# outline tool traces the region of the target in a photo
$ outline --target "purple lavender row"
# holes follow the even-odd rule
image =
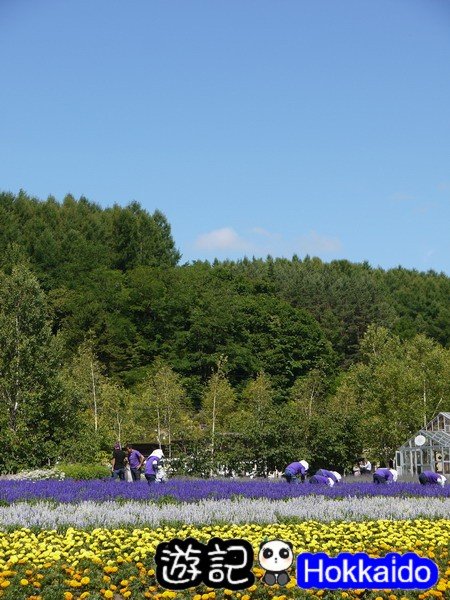
[[[332,488],[325,486],[314,486],[307,483],[300,485],[288,485],[284,482],[260,481],[206,480],[170,480],[165,483],[149,487],[146,482],[129,483],[106,480],[79,481],[67,479],[67,480],[18,481],[4,480],[0,481],[0,502],[9,503],[21,500],[46,499],[61,503],[70,503],[90,500],[98,502],[123,498],[127,500],[157,500],[169,496],[180,502],[189,502],[205,499],[228,499],[236,497],[255,498],[265,498],[275,500],[306,496],[314,494],[332,498],[365,497],[369,496],[426,497],[450,497],[450,484],[444,487],[436,486],[423,486],[418,483],[398,483],[384,486],[366,482],[356,483],[341,483]]]

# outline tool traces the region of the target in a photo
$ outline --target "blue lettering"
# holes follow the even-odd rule
[[[396,553],[390,553],[380,558],[372,558],[364,553],[342,553],[335,557],[330,557],[323,553],[302,553],[297,558],[297,583],[300,588],[339,589],[380,589],[380,583],[387,589],[391,588],[404,589],[427,589],[436,584],[439,578],[438,566],[430,559],[421,557],[413,553],[407,553],[403,555]]]

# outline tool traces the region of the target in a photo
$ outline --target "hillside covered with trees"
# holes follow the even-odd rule
[[[0,423],[3,445],[0,472],[47,464],[59,459],[94,461],[116,441],[160,441],[172,457],[189,457],[187,467],[193,472],[208,472],[219,464],[238,470],[256,462],[261,473],[300,457],[341,470],[365,450],[372,459],[388,461],[397,447],[439,411],[450,411],[450,280],[448,275],[402,269],[385,270],[341,260],[328,263],[309,257],[250,259],[183,264],[166,217],[159,211],[150,214],[137,203],[103,209],[86,199],[68,196],[60,203],[53,198],[42,201],[20,194],[0,193]]]

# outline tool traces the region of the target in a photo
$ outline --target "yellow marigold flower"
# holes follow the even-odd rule
[[[72,600],[73,598],[73,594],[71,592],[67,591],[65,591],[64,594],[64,600]]]
[[[81,599],[79,600],[84,600],[84,599],[89,597],[90,596],[90,592],[86,591],[82,593],[79,598]]]
[[[129,585],[129,581],[125,579],[124,579],[120,581],[120,585],[124,587],[127,587]]]
[[[24,578],[20,580],[20,585],[25,586],[27,586],[29,583],[30,582],[26,579]]]
[[[0,586],[3,588],[5,588],[9,586],[11,582],[7,580],[5,580],[1,582]]]
[[[90,582],[90,578],[86,576],[82,578],[80,582],[83,585],[88,585]]]
[[[106,590],[104,593],[104,597],[109,599],[113,598],[114,595],[112,591],[110,590]]]

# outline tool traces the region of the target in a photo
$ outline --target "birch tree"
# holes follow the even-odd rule
[[[143,400],[141,407],[144,412],[143,419],[147,426],[146,439],[153,438],[152,434],[148,434],[148,428],[154,429],[156,437],[160,449],[163,445],[167,447],[166,454],[169,459],[173,454],[173,442],[178,441],[184,436],[184,432],[188,429],[192,411],[189,400],[187,398],[179,376],[171,367],[161,361],[157,361],[152,374],[144,384],[142,392]]]
[[[3,433],[3,452],[5,459],[19,464],[35,444],[42,444],[44,439],[50,442],[52,428],[60,417],[52,415],[52,410],[55,391],[55,376],[56,368],[53,338],[47,311],[46,298],[36,278],[27,267],[20,265],[14,267],[10,275],[0,274],[0,423]],[[43,451],[41,446],[27,462],[36,462]]]
[[[200,415],[200,419],[205,428],[206,435],[209,437],[209,442],[211,469],[213,468],[215,460],[217,441],[218,435],[226,433],[234,433],[229,431],[230,426],[236,406],[236,398],[235,393],[228,380],[225,373],[226,357],[221,356],[217,363],[216,369],[212,374],[208,382],[202,398],[202,409]]]

